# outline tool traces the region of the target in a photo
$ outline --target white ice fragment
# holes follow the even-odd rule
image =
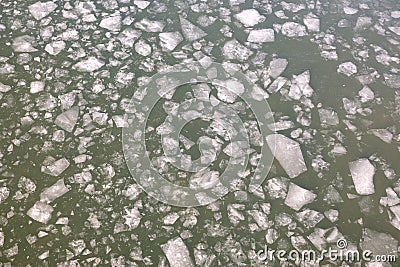
[[[191,178],[189,183],[189,187],[194,190],[201,189],[209,189],[215,187],[215,186],[219,181],[219,172],[215,171],[211,171],[207,168],[195,173]]]
[[[126,213],[124,216],[125,221],[124,223],[128,226],[130,230],[137,228],[140,223],[142,216],[139,211],[137,207],[134,207],[134,208],[130,210],[126,209],[125,211]]]
[[[394,18],[400,18],[400,11],[392,11],[391,13],[391,17]]]
[[[51,219],[51,215],[54,209],[49,205],[43,202],[39,201],[38,201],[28,210],[27,215],[33,219],[34,220],[42,223],[45,224]]]
[[[275,34],[273,29],[260,29],[258,30],[254,30],[250,31],[250,33],[247,39],[248,42],[257,43],[274,42],[275,40]]]
[[[65,49],[66,45],[66,43],[65,42],[61,40],[62,41],[55,41],[46,45],[45,47],[45,51],[52,55],[56,55],[60,53],[61,51]]]
[[[11,86],[7,85],[4,84],[0,82],[0,93],[5,93],[11,90]]]
[[[278,134],[267,135],[266,139],[267,143],[274,155],[290,178],[296,177],[307,170],[303,156],[301,151],[300,146],[297,142],[283,135]]]
[[[116,126],[117,127],[119,128],[128,127],[129,123],[128,122],[124,117],[123,115],[114,115],[112,118]]]
[[[79,114],[79,107],[75,106],[57,116],[54,122],[56,125],[65,130],[69,132],[72,132],[77,122]]]
[[[292,98],[292,99],[299,100],[303,95],[307,97],[309,97],[313,94],[313,90],[311,86],[309,85],[310,79],[310,74],[309,70],[306,71],[298,75],[294,75],[289,92],[288,96]]]
[[[96,70],[101,68],[105,63],[102,61],[94,57],[88,57],[87,59],[79,62],[74,65],[74,66],[78,71],[85,72],[92,72]]]
[[[47,158],[49,159],[45,160],[41,168],[41,171],[44,173],[54,176],[58,176],[68,168],[70,164],[68,160],[64,158],[58,159],[59,160],[55,160],[52,158]]]
[[[271,93],[275,93],[279,91],[288,81],[286,78],[282,77],[279,77],[274,80],[274,81],[267,89],[268,92]]]
[[[99,25],[102,28],[104,28],[110,31],[119,31],[121,27],[121,19],[120,15],[112,15],[108,17],[102,19]]]
[[[0,203],[1,203],[9,197],[10,190],[7,187],[3,186],[4,187],[0,187]]]
[[[375,172],[375,167],[371,164],[369,160],[365,158],[360,159],[355,161],[350,162],[349,165],[350,170],[354,185],[357,193],[361,195],[370,195],[375,193],[374,183],[373,179]]]
[[[251,27],[264,21],[265,19],[265,17],[261,15],[260,15],[258,11],[254,9],[246,9],[248,10],[243,10],[243,11],[235,15],[235,18],[239,20],[243,25],[247,27]]]
[[[349,7],[344,7],[343,10],[346,15],[353,15],[357,13],[358,11],[357,9]]]
[[[179,217],[181,217],[177,214],[179,213],[173,212],[172,213],[167,215],[167,216],[164,217],[163,222],[166,225],[170,225],[174,224]]]
[[[134,4],[140,9],[144,9],[149,6],[150,2],[149,1],[139,0],[134,0]]]
[[[400,37],[400,27],[388,27],[389,29],[390,30],[397,35],[399,35]]]
[[[30,52],[34,52],[38,51],[35,47],[34,49],[35,38],[31,36],[25,35],[17,37],[13,40],[12,47],[15,52],[25,52],[29,53]]]
[[[372,24],[372,19],[369,17],[358,17],[356,23],[355,29],[356,31],[361,30],[366,28],[370,25]]]
[[[168,260],[171,267],[189,267],[194,266],[191,260],[190,255],[188,249],[183,241],[180,237],[176,237],[176,238],[170,240],[166,243],[162,245],[161,244],[161,248],[165,254]]]
[[[133,47],[134,42],[141,36],[141,32],[137,30],[135,30],[131,28],[126,28],[128,29],[124,29],[118,36],[117,39],[126,47]]]
[[[180,20],[182,31],[184,36],[188,41],[192,41],[205,37],[207,34],[201,29],[197,26],[192,23],[188,20],[180,16]]]
[[[165,50],[168,51],[173,51],[176,47],[177,45],[183,41],[183,39],[182,35],[178,32],[164,32],[159,34],[160,42],[161,47]]]
[[[366,103],[364,102],[368,102],[374,99],[375,95],[374,93],[369,87],[365,86],[358,92],[358,94],[361,98],[361,102]]]
[[[148,56],[150,55],[152,50],[150,45],[144,41],[143,40],[139,40],[135,45],[135,51],[139,54],[143,56]]]
[[[316,198],[316,194],[312,192],[293,183],[290,183],[287,195],[284,203],[291,208],[297,211],[301,209],[304,206],[310,203]]]
[[[282,58],[278,58],[271,61],[269,67],[269,73],[272,78],[276,78],[280,76],[284,71],[286,68],[288,64],[288,63],[287,59]]]
[[[290,37],[300,37],[305,36],[307,35],[307,31],[305,26],[298,23],[292,22],[285,22],[282,26],[281,31],[283,35]]]
[[[393,134],[389,131],[386,129],[372,129],[367,132],[374,135],[383,141],[387,143],[391,143],[393,138]]]
[[[164,29],[165,25],[165,23],[161,21],[154,21],[147,19],[149,18],[144,18],[140,21],[135,23],[135,27],[136,27],[147,32],[160,32]]]
[[[231,40],[227,42],[226,42],[223,47],[223,53],[226,58],[231,59],[236,59],[240,61],[244,61],[248,59],[252,54],[252,51],[251,51],[236,40]]]
[[[337,114],[335,111],[328,109],[322,109],[322,108],[318,110],[320,119],[320,122],[323,124],[332,125],[332,126],[340,124],[339,123],[339,119]]]
[[[40,195],[40,201],[45,202],[51,202],[68,192],[70,190],[65,186],[64,181],[64,179],[62,178],[55,183],[51,186],[45,189]]]
[[[337,72],[340,73],[344,74],[348,76],[350,76],[357,73],[357,67],[354,63],[350,62],[344,62],[338,66]]]
[[[319,32],[320,30],[320,20],[317,18],[305,18],[304,20],[304,24],[305,24],[309,32]]]
[[[36,20],[40,20],[45,17],[47,16],[57,8],[57,4],[56,3],[52,1],[47,1],[49,2],[37,2],[29,6],[28,9],[31,14]]]
[[[30,93],[35,94],[33,93],[37,93],[43,91],[45,87],[45,83],[42,81],[32,81],[30,84]]]

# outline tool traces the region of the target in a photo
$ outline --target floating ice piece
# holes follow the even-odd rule
[[[346,74],[344,75],[350,76],[357,73],[357,67],[354,63],[350,62],[346,62],[339,65],[337,71],[339,73]]]
[[[316,198],[316,194],[293,183],[290,183],[287,195],[284,203],[291,208],[297,211],[301,209],[304,206],[310,203]]]
[[[8,188],[3,186],[4,187],[0,187],[0,203],[1,203],[8,198],[10,191]]]
[[[305,26],[298,23],[292,22],[285,22],[282,26],[281,31],[283,35],[290,37],[300,37],[305,36],[307,35],[307,31]]]
[[[303,156],[301,151],[300,146],[297,142],[283,135],[279,134],[273,134],[266,137],[266,140],[271,150],[273,151],[274,155],[290,178],[296,177],[307,170]],[[275,146],[275,151],[272,150]]]
[[[275,93],[279,91],[288,81],[286,78],[282,77],[278,77],[267,89],[268,92],[271,93]]]
[[[126,214],[127,215],[124,215],[125,222],[124,223],[129,226],[130,231],[131,230],[137,228],[140,223],[142,216],[140,213],[140,212],[137,207],[132,208],[134,209],[129,210],[127,209],[125,210]]]
[[[397,35],[400,35],[400,27],[388,27],[389,29],[390,30]]]
[[[85,72],[92,72],[101,68],[105,63],[102,61],[94,57],[90,57],[85,60],[79,62],[74,65],[74,66],[78,71]]]
[[[45,202],[51,202],[60,197],[69,191],[69,189],[65,186],[63,177],[56,182],[56,183],[51,186],[47,188],[41,193],[40,197],[40,201]]]
[[[99,25],[102,28],[104,28],[110,31],[119,31],[121,27],[121,19],[120,15],[112,15],[108,17],[102,19]]]
[[[169,51],[173,51],[176,47],[177,45],[183,41],[183,39],[182,35],[178,32],[165,32],[159,34],[160,42],[161,47],[165,50]]]
[[[384,77],[386,85],[392,88],[400,89],[400,75],[392,74],[386,74],[385,72]]]
[[[262,29],[258,30],[252,30],[249,35],[247,39],[248,42],[257,43],[274,42],[275,40],[275,34],[273,29]]]
[[[400,11],[392,11],[391,13],[391,17],[394,18],[400,18]]]
[[[192,41],[205,37],[207,34],[201,29],[197,26],[192,23],[188,20],[182,17],[180,17],[180,21],[182,30],[184,36],[188,41]]]
[[[4,84],[0,82],[0,93],[5,93],[11,90],[11,86],[7,85]]]
[[[251,27],[264,21],[265,19],[265,17],[261,15],[260,15],[258,11],[254,9],[246,9],[248,10],[243,10],[243,11],[235,15],[235,18],[239,20],[243,25],[247,27]]]
[[[189,267],[194,266],[191,260],[189,252],[185,244],[181,238],[180,237],[176,237],[176,238],[170,240],[165,244],[161,245],[161,248],[165,254],[168,260],[171,267]]]
[[[57,8],[57,4],[52,1],[47,1],[49,2],[37,2],[29,6],[28,9],[31,14],[36,20],[40,20],[45,17],[47,16]]]
[[[79,107],[76,106],[64,112],[57,116],[55,120],[55,124],[61,128],[69,132],[72,132],[78,119],[79,113]]]
[[[320,120],[322,124],[332,125],[332,126],[340,124],[339,123],[339,119],[336,112],[332,110],[326,109],[318,109]]]
[[[372,19],[369,17],[358,17],[356,23],[355,30],[357,31],[362,30],[366,28],[372,24]]]
[[[35,94],[33,93],[37,93],[43,91],[45,87],[45,83],[42,81],[34,81],[30,83],[30,93]]]
[[[371,164],[369,160],[365,158],[360,159],[355,161],[350,162],[349,165],[350,170],[354,185],[357,193],[361,195],[370,195],[375,193],[374,183],[373,179],[375,172],[375,167]]]
[[[320,30],[320,20],[317,18],[305,18],[304,20],[304,24],[305,24],[309,32],[319,32]]]
[[[39,201],[38,201],[28,210],[27,215],[33,219],[34,220],[42,223],[45,224],[51,219],[51,215],[54,209],[49,205],[43,202]]]
[[[139,40],[135,45],[135,51],[139,54],[143,56],[147,56],[151,54],[151,46],[149,44],[142,40]]]
[[[51,43],[50,43],[45,46],[45,51],[52,55],[56,55],[60,53],[61,51],[65,49],[66,45],[67,44],[63,41],[55,41]]]
[[[357,9],[349,7],[344,7],[343,10],[346,15],[353,15],[357,13],[358,11]]]
[[[310,97],[313,93],[314,92],[312,88],[309,84],[310,80],[310,74],[309,70],[308,70],[298,75],[294,75],[288,95],[290,97],[293,99],[298,100],[303,96]]]
[[[242,61],[247,60],[252,53],[249,49],[241,44],[236,40],[232,40],[227,42],[226,42],[223,47],[223,53],[226,58],[231,59],[236,59]]]
[[[161,21],[153,21],[146,18],[144,18],[140,21],[135,23],[135,27],[136,27],[147,32],[160,32],[164,29],[165,25],[165,23]]]
[[[128,29],[124,29],[118,36],[117,39],[126,47],[133,47],[134,42],[141,36],[141,32],[137,30],[135,30],[131,28],[126,28]]]
[[[393,134],[389,131],[386,129],[372,129],[367,132],[374,135],[383,141],[387,143],[391,143],[391,142],[393,138]]]
[[[287,59],[279,58],[278,58],[271,61],[269,67],[269,73],[272,78],[276,78],[282,74],[286,68],[288,64],[288,63]]]
[[[45,160],[41,168],[41,171],[44,173],[54,176],[58,176],[68,168],[70,164],[68,160],[64,158],[58,159],[60,160],[56,160],[53,158],[49,158]]]
[[[374,93],[369,87],[365,86],[358,92],[358,94],[361,98],[361,102],[366,103],[364,102],[368,102],[374,99],[375,95]]]
[[[201,189],[209,189],[214,187],[219,181],[219,176],[220,176],[219,172],[215,171],[211,171],[207,168],[197,172],[191,177],[189,185],[191,189],[196,189],[194,190]]]
[[[13,40],[12,47],[15,52],[28,52],[26,53],[34,52],[38,51],[33,45],[35,41],[35,38],[31,36],[25,35],[17,37]]]
[[[144,9],[148,7],[150,3],[149,1],[138,0],[134,0],[134,4],[140,9]]]

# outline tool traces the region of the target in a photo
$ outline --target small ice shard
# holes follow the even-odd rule
[[[27,215],[33,219],[34,220],[42,223],[45,224],[51,219],[51,215],[54,209],[49,205],[43,202],[39,201],[38,201],[28,210]]]
[[[400,27],[388,27],[389,29],[390,30],[397,35],[399,35],[400,37]]]
[[[31,36],[25,35],[17,37],[13,40],[12,47],[15,52],[27,52],[27,53],[39,51],[35,48],[34,49],[35,38]]]
[[[290,37],[300,37],[305,36],[307,35],[307,31],[305,26],[298,23],[292,22],[285,22],[282,26],[281,31],[283,35]]]
[[[282,77],[278,77],[278,78],[274,80],[274,81],[267,89],[268,92],[271,93],[275,93],[279,91],[288,81],[286,78]]]
[[[349,7],[344,7],[343,10],[346,15],[353,15],[357,13],[358,11],[357,9]]]
[[[271,61],[269,67],[269,73],[272,78],[276,78],[280,76],[284,71],[286,68],[288,64],[288,63],[287,59],[279,58],[278,58]]]
[[[176,238],[170,240],[166,243],[162,245],[161,244],[161,248],[165,254],[168,260],[171,267],[187,267],[194,266],[191,260],[189,252],[185,244],[181,238],[180,237],[176,237]]]
[[[79,62],[74,65],[74,66],[78,71],[85,72],[92,72],[101,68],[105,63],[102,61],[94,57],[88,57],[87,59]]]
[[[257,43],[274,42],[275,40],[275,34],[273,29],[260,29],[258,30],[254,30],[250,31],[250,33],[247,39],[248,42]]]
[[[223,47],[223,53],[226,58],[231,59],[236,59],[240,61],[242,61],[246,60],[252,55],[252,51],[251,51],[246,47],[241,44],[236,40],[231,40],[227,42],[226,42]]]
[[[79,107],[75,106],[57,116],[54,123],[61,128],[69,132],[72,132],[78,119],[79,113]]]
[[[344,62],[338,66],[337,72],[340,73],[344,74],[348,76],[350,76],[357,73],[357,67],[354,63],[350,62]]]
[[[265,17],[261,15],[260,15],[258,11],[254,9],[246,9],[248,10],[243,10],[243,11],[235,15],[235,18],[240,21],[243,25],[247,27],[251,27],[256,25],[264,21],[265,19]]]
[[[387,143],[391,143],[393,138],[393,134],[389,131],[386,129],[372,129],[367,132],[374,135],[383,141]]]
[[[42,166],[41,169],[42,172],[53,176],[58,176],[68,168],[70,164],[68,160],[64,158],[58,159],[60,160],[56,160],[53,158],[49,157],[44,161]]]
[[[288,95],[290,97],[293,99],[298,100],[304,95],[304,96],[309,97],[313,94],[313,90],[311,86],[309,85],[310,79],[310,74],[309,70],[306,71],[298,75],[294,75]]]
[[[42,81],[34,81],[30,83],[30,93],[35,94],[33,93],[37,93],[43,91],[45,87],[45,83]]]
[[[328,109],[322,109],[322,108],[318,110],[320,119],[320,122],[323,124],[332,125],[332,126],[340,124],[339,123],[339,119],[337,114],[335,111]]]
[[[55,41],[51,43],[50,43],[45,46],[45,51],[52,55],[56,55],[60,53],[66,46],[66,43],[63,41]]]
[[[297,142],[283,135],[279,134],[273,134],[266,137],[267,143],[274,155],[290,178],[296,177],[307,170],[300,146]]]
[[[31,14],[36,20],[40,20],[45,17],[47,16],[57,8],[57,4],[52,1],[47,1],[49,2],[37,2],[29,6],[28,9]]]
[[[139,0],[134,0],[134,4],[140,9],[144,9],[149,6],[150,2],[149,1]]]
[[[40,201],[45,202],[51,202],[68,192],[70,190],[65,186],[64,181],[64,179],[62,178],[55,183],[51,186],[45,189],[40,195]]]
[[[375,173],[375,167],[371,164],[369,160],[365,158],[360,159],[355,161],[350,162],[349,165],[350,170],[354,185],[357,193],[361,195],[370,195],[375,193],[375,190],[373,178]]]
[[[120,15],[112,15],[108,17],[102,19],[99,25],[102,28],[106,29],[110,31],[119,31],[121,27],[121,19]]]
[[[173,51],[176,47],[177,45],[183,41],[183,39],[182,35],[178,32],[164,32],[159,34],[160,42],[161,47],[165,50],[168,51]]]
[[[9,197],[10,190],[7,187],[3,186],[4,187],[0,187],[0,203],[1,203]]]
[[[5,93],[11,90],[11,86],[7,85],[4,84],[0,82],[0,93]]]
[[[166,24],[160,21],[152,21],[146,18],[144,18],[140,21],[135,23],[135,27],[147,32],[160,32],[164,29],[165,25]]]
[[[188,20],[180,16],[180,20],[182,31],[184,36],[188,41],[192,41],[205,37],[207,34],[201,29],[197,26],[192,23]]]
[[[309,32],[319,32],[320,30],[320,20],[317,18],[309,17],[311,18],[306,18],[304,19],[304,23],[306,26]]]
[[[391,17],[394,18],[400,18],[400,11],[392,11],[391,13]]]
[[[364,102],[368,102],[374,99],[375,95],[374,93],[369,87],[365,86],[358,92],[358,94],[361,98],[361,102],[366,103]]]
[[[137,207],[132,208],[134,209],[125,209],[126,214],[123,216],[125,220],[124,224],[125,223],[128,226],[130,230],[137,228],[140,223],[142,216],[140,213],[140,212]]]
[[[284,203],[291,208],[297,211],[301,209],[304,206],[310,203],[316,198],[316,194],[293,183],[290,183],[286,198]]]

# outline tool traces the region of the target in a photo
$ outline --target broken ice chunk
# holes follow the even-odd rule
[[[295,184],[291,183],[290,183],[288,192],[284,203],[288,206],[297,211],[301,209],[304,205],[306,205],[310,203],[316,198],[316,194]]]
[[[69,132],[72,132],[78,119],[79,113],[79,107],[76,106],[64,112],[57,116],[55,120],[55,124],[61,128]]]
[[[164,29],[165,25],[166,24],[160,21],[152,21],[146,18],[145,18],[140,21],[135,23],[135,27],[136,27],[147,32],[160,32]]]
[[[270,42],[274,42],[275,40],[274,30],[272,29],[261,29],[259,30],[252,30],[249,35],[247,39],[248,42],[259,43]]]
[[[184,36],[188,41],[192,41],[205,37],[207,34],[201,29],[197,26],[193,24],[189,21],[186,19],[182,17],[180,17],[180,21],[182,30]]]
[[[0,93],[5,93],[11,90],[11,86],[7,85],[4,84],[0,82]]]
[[[305,26],[298,23],[292,22],[285,22],[282,26],[282,27],[281,31],[283,35],[290,37],[299,37],[306,36],[307,34],[306,28]]]
[[[68,160],[64,158],[57,160],[53,159],[55,158],[49,157],[43,162],[41,169],[42,172],[53,176],[58,176],[68,168],[70,164]]]
[[[194,266],[191,260],[189,252],[185,244],[181,238],[177,237],[174,239],[169,240],[166,244],[161,245],[161,247],[167,258],[171,267],[187,267]]]
[[[182,35],[178,32],[165,32],[159,34],[160,42],[161,47],[165,50],[170,51],[174,50],[179,43],[183,41],[183,39]]]
[[[43,81],[34,81],[30,83],[30,93],[32,93],[32,94],[40,92],[44,90],[45,84]]]
[[[50,43],[45,46],[45,51],[52,55],[56,55],[60,53],[66,46],[66,43],[63,41],[55,41],[51,43]]]
[[[92,72],[102,67],[105,63],[102,61],[94,57],[90,57],[85,60],[79,62],[74,65],[74,66],[78,71],[85,72]]]
[[[365,251],[370,250],[372,253],[372,255],[395,255],[397,258],[398,252],[398,242],[395,238],[390,235],[386,233],[378,232],[368,228],[363,229],[362,238],[360,244],[361,249]],[[385,265],[376,265],[379,266],[387,266]]]
[[[319,32],[320,30],[320,20],[317,18],[305,18],[304,20],[304,24],[305,24],[309,32]]]
[[[43,202],[39,201],[38,201],[28,210],[27,215],[36,221],[46,224],[51,218],[51,215],[54,209],[49,205]]]
[[[149,1],[139,0],[134,0],[134,4],[140,9],[145,9],[150,3]]]
[[[357,67],[354,63],[350,62],[346,62],[339,65],[337,71],[339,73],[346,74],[344,75],[350,76],[357,73]]]
[[[396,35],[400,35],[400,27],[388,27],[389,29],[390,30],[396,34]]]
[[[117,39],[126,47],[133,47],[134,42],[140,37],[141,33],[140,31],[129,28],[126,28],[128,29],[124,29],[118,36]]]
[[[110,31],[119,31],[121,27],[121,19],[120,15],[112,15],[108,17],[102,19],[99,25],[102,28],[104,28]]]
[[[274,155],[290,178],[296,177],[307,170],[301,150],[299,144],[295,141],[283,135],[279,134],[273,134],[266,137],[267,143]]]
[[[223,53],[226,58],[231,59],[236,59],[240,61],[242,61],[246,60],[252,55],[252,51],[251,51],[246,47],[241,44],[236,40],[233,40],[226,42],[223,47]]]
[[[243,25],[247,27],[251,27],[264,21],[265,19],[265,17],[261,15],[260,15],[258,11],[254,9],[246,9],[248,10],[243,10],[243,11],[235,15],[235,18],[239,20]]]
[[[361,102],[366,103],[364,102],[368,102],[374,99],[374,93],[369,87],[365,86],[358,92],[358,94],[361,98]]]
[[[310,74],[309,70],[308,70],[298,75],[294,75],[288,96],[292,98],[292,99],[299,100],[303,95],[307,97],[309,97],[313,94],[313,90],[311,86],[309,85],[310,79]]]
[[[8,198],[10,191],[8,188],[3,186],[4,187],[0,187],[0,203],[1,203]]]
[[[400,87],[400,75],[390,74],[386,74],[385,72],[384,76],[385,82],[389,87],[399,89]]]
[[[278,58],[271,61],[269,67],[269,73],[272,78],[276,78],[283,73],[286,68],[288,64],[288,63],[287,59],[279,58]]]
[[[365,158],[360,159],[349,163],[350,170],[354,185],[357,193],[361,195],[370,195],[375,193],[374,183],[373,179],[375,172],[375,167],[371,164],[369,160]]]
[[[56,183],[51,186],[47,188],[41,193],[40,197],[40,201],[45,202],[51,202],[68,192],[70,190],[65,186],[64,181],[64,180],[65,179],[61,178]]]
[[[47,1],[49,2],[37,2],[29,6],[28,9],[31,14],[36,20],[40,20],[45,17],[47,16],[57,8],[57,4],[52,1]]]
[[[34,49],[35,38],[27,35],[25,35],[17,37],[13,40],[12,47],[15,52],[25,52],[29,53],[30,52],[34,52],[38,51],[35,47]]]
[[[326,109],[322,109],[322,108],[318,110],[321,123],[324,124],[331,125],[333,126],[339,124],[339,120],[336,112],[332,110]]]
[[[393,139],[393,135],[389,130],[385,129],[372,129],[367,132],[374,135],[383,141],[387,143],[391,143],[392,139]]]

